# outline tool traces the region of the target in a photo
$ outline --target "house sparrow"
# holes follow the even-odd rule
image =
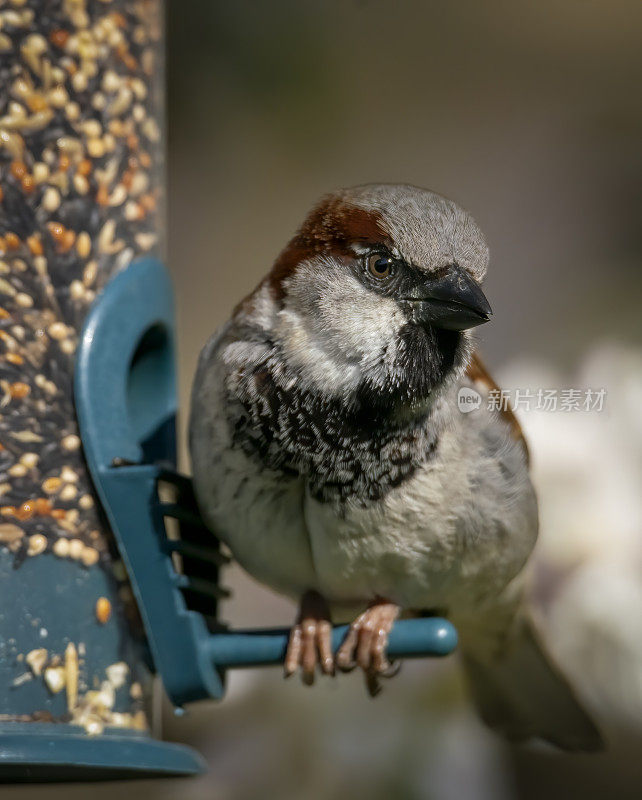
[[[249,573],[272,588],[300,600],[300,613],[291,633],[285,661],[286,676],[299,669],[310,684],[318,665],[324,673],[361,666],[372,692],[392,668],[385,654],[388,634],[400,613],[438,612],[447,615],[459,629],[464,664],[482,719],[513,741],[539,737],[567,750],[596,750],[602,737],[542,648],[524,607],[521,573],[537,537],[537,505],[528,472],[528,451],[515,418],[509,413],[497,414],[482,404],[474,413],[460,414],[456,397],[463,386],[485,395],[494,385],[473,349],[470,329],[488,320],[492,310],[479,285],[487,270],[488,250],[479,227],[462,208],[434,193],[409,185],[366,185],[329,194],[312,210],[260,285],[236,307],[229,321],[215,333],[202,351],[193,391],[190,436],[195,491],[204,518]],[[354,619],[335,656],[330,645],[331,621]]]

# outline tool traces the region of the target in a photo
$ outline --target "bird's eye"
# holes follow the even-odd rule
[[[367,262],[367,267],[370,274],[376,278],[381,279],[389,277],[393,271],[394,261],[391,257],[377,253],[369,256]]]

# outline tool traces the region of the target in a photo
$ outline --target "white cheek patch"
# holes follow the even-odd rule
[[[370,291],[342,265],[338,264],[330,257],[320,257],[301,263],[286,284],[287,297],[275,323],[275,332],[290,366],[315,388],[333,395],[342,395],[355,389],[361,380],[364,372],[377,364],[388,360],[399,330],[407,321],[394,299],[382,297]]]

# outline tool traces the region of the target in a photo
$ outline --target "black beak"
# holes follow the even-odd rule
[[[413,321],[417,324],[458,331],[468,329],[487,322],[493,311],[479,285],[467,272],[457,265],[453,265],[442,277],[422,282],[404,296],[401,302],[410,314]]]

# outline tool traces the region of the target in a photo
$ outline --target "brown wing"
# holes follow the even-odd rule
[[[466,370],[467,377],[472,381],[480,385],[487,390],[499,390],[499,387],[490,375],[477,353],[473,353],[469,364]],[[499,414],[507,423],[510,427],[513,438],[522,443],[528,464],[529,460],[528,447],[522,429],[510,406],[505,409],[500,410]]]

